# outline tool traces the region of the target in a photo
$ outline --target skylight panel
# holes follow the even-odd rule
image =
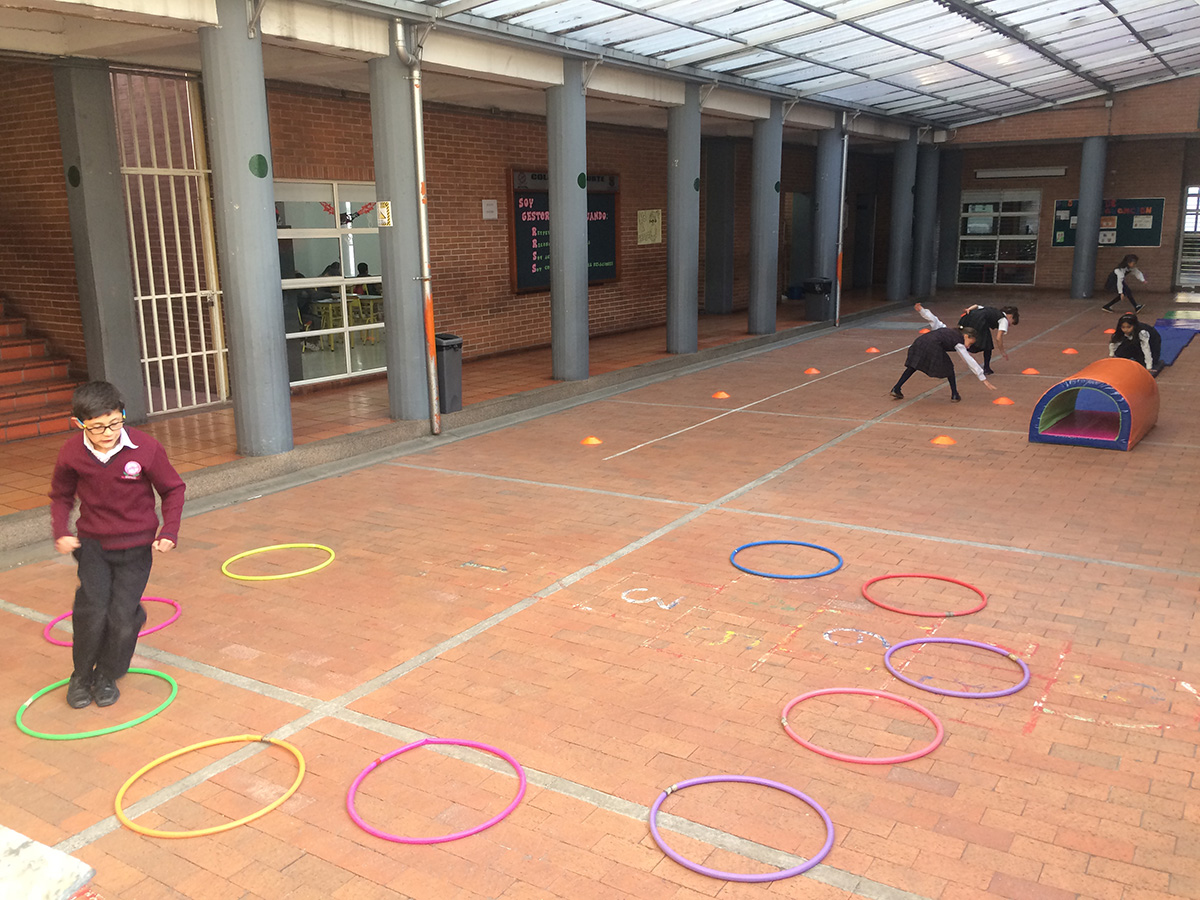
[[[798,18],[800,10],[794,5],[778,0],[769,0],[765,2],[750,4],[716,16],[702,16],[703,4],[698,4],[690,10],[686,18],[712,30],[734,34],[739,34],[748,30],[770,26],[792,18]]]
[[[660,54],[660,59],[673,65],[703,65],[710,61],[733,54],[748,52],[745,45],[739,42],[725,39],[714,39],[704,35],[704,40],[690,47],[686,47]]]
[[[669,52],[690,49],[707,40],[709,36],[679,28],[668,28],[653,35],[649,35],[626,41],[615,41],[610,44],[615,48],[623,51],[657,58]]]

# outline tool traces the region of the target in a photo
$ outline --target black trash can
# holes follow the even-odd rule
[[[437,380],[439,399],[439,412],[444,413],[454,412],[462,409],[462,354],[463,338],[449,333],[436,333],[435,338]]]
[[[835,314],[832,296],[832,280],[827,278],[809,278],[803,282],[805,298],[805,318],[814,321],[827,321],[833,319]]]

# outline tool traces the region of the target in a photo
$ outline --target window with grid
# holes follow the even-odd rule
[[[997,284],[1034,285],[1037,253],[1041,191],[1009,191],[964,192],[962,196],[959,228],[957,283],[962,284]]]

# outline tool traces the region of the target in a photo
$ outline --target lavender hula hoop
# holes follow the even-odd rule
[[[649,816],[649,824],[651,835],[662,851],[677,863],[697,873],[724,880],[740,882],[771,882],[801,874],[818,865],[831,849],[834,839],[833,825],[826,811],[814,800],[799,790],[778,782],[749,776],[726,775],[700,777],[677,783],[662,793],[652,806]],[[823,820],[827,834],[825,842],[817,854],[798,866],[773,873],[759,874],[744,874],[725,872],[700,865],[683,857],[669,846],[659,833],[656,820],[659,809],[669,794],[694,785],[726,782],[737,782],[765,786],[782,791],[798,798],[812,808]]]
[[[885,665],[891,674],[903,682],[917,688],[941,695],[963,698],[976,699],[998,698],[1016,693],[1022,689],[1029,683],[1031,675],[1028,665],[1013,653],[993,645],[964,639],[932,637],[908,640],[896,644],[887,650],[884,657]],[[1023,671],[1023,679],[1014,686],[996,691],[982,692],[959,691],[934,687],[911,679],[899,673],[891,664],[891,657],[894,652],[902,648],[914,645],[929,643],[955,644],[982,649],[1001,655],[1017,663]]]
[[[140,602],[157,602],[171,604],[174,608],[174,612],[168,619],[159,624],[143,630],[139,632],[138,637],[143,637],[160,630],[175,622],[181,615],[181,607],[178,601],[172,599],[155,597],[142,597]],[[43,635],[46,640],[54,645],[69,647],[74,646],[72,641],[62,641],[52,637],[52,630],[56,624],[72,616],[73,612],[69,611],[51,620],[44,628]]]
[[[355,779],[349,789],[346,801],[347,809],[351,818],[360,828],[377,837],[397,843],[412,844],[432,844],[452,841],[470,836],[487,829],[505,818],[518,806],[526,791],[526,777],[523,769],[511,755],[497,748],[473,741],[427,738],[401,747],[370,763]],[[444,836],[421,838],[398,836],[377,829],[365,822],[357,812],[354,800],[360,784],[370,772],[385,762],[405,752],[426,745],[450,745],[468,747],[492,754],[505,760],[515,771],[519,780],[518,792],[507,807],[494,817],[472,828]]]

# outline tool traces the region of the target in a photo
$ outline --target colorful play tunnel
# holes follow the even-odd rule
[[[1106,358],[1092,363],[1074,375],[1050,388],[1035,405],[1029,425],[1029,442],[1063,444],[1129,451],[1156,424],[1159,408],[1159,398],[1156,380],[1144,367],[1128,359]]]

